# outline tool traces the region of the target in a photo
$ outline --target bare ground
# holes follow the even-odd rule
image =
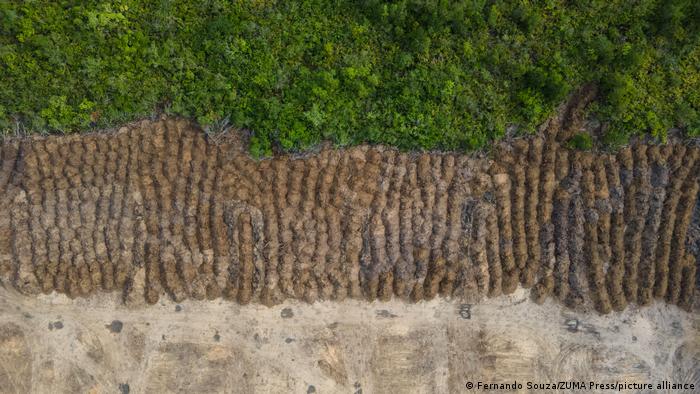
[[[290,393],[465,393],[467,382],[511,383],[575,381],[658,383],[666,381],[700,384],[700,318],[663,303],[641,308],[634,306],[604,317],[595,312],[575,312],[550,299],[539,305],[529,302],[527,292],[521,289],[510,295],[487,300],[477,305],[462,305],[454,301],[436,300],[417,303],[344,300],[311,304],[290,300],[271,308],[260,305],[242,306],[222,300],[205,301],[186,300],[180,303],[164,298],[154,305],[126,305],[115,293],[98,293],[88,298],[72,300],[56,293],[30,298],[0,287],[0,392],[7,393]]]

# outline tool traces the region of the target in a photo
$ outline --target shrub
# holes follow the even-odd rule
[[[567,147],[571,149],[586,150],[591,150],[593,147],[593,141],[590,135],[586,133],[579,133],[571,137],[567,143]]]

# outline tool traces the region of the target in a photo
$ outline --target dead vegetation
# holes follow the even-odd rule
[[[2,143],[0,173],[0,278],[28,294],[55,291],[77,298],[99,290],[124,292],[124,297],[143,297],[152,304],[165,294],[177,300],[222,297],[242,303],[276,304],[287,298],[315,300],[354,298],[387,300],[393,296],[416,301],[442,296],[476,301],[484,297],[512,293],[519,285],[533,289],[536,302],[552,296],[573,307],[592,307],[602,313],[660,299],[689,309],[694,298],[697,257],[687,247],[697,197],[700,149],[679,144],[661,146],[637,144],[613,154],[566,150],[556,127],[541,136],[499,145],[490,159],[447,153],[401,153],[388,148],[363,146],[342,150],[325,149],[304,157],[279,156],[258,162],[243,154],[235,140],[214,142],[184,121],[145,122],[114,134],[34,138]]]

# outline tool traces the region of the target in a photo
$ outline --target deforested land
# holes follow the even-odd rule
[[[690,311],[697,285],[700,147],[683,141],[661,145],[637,142],[614,153],[569,149],[554,127],[542,135],[501,142],[489,155],[436,152],[406,153],[383,146],[361,146],[345,149],[327,147],[302,155],[279,155],[262,160],[252,158],[240,138],[212,138],[186,120],[141,121],[112,133],[8,139],[2,144],[0,232],[0,272],[3,281],[28,294],[58,292],[73,297],[87,297],[96,291],[117,291],[126,299],[140,297],[153,304],[165,296],[174,300],[216,298],[273,305],[292,297],[303,301],[400,298],[416,302],[441,296],[473,302],[514,292],[519,286],[531,289],[531,299],[540,302],[550,296],[570,307],[594,309],[604,314],[631,304],[646,305],[659,299]]]

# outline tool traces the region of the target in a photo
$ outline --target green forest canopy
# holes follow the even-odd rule
[[[328,139],[341,146],[363,142],[388,144],[404,148],[463,150],[481,148],[503,135],[511,124],[523,132],[535,130],[576,88],[589,83],[598,87],[599,95],[588,111],[607,126],[604,140],[611,145],[623,144],[632,134],[649,134],[663,141],[669,128],[679,127],[689,136],[700,136],[700,0],[671,0],[508,1],[496,0],[377,0],[105,1],[0,1],[0,128],[7,132],[20,126],[32,131],[67,132],[110,126],[159,112],[190,117],[205,125],[229,124],[251,130],[251,150],[254,155],[269,155],[274,145],[286,151],[302,150]]]

